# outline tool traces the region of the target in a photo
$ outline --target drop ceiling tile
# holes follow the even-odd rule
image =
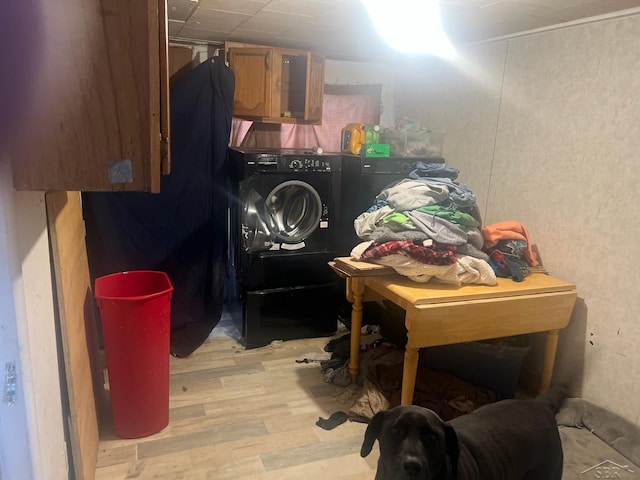
[[[244,23],[243,23],[242,27],[250,30],[259,31],[272,31],[277,34],[292,27],[296,27],[310,18],[307,16],[277,12],[269,12],[264,10],[259,12]]]
[[[279,12],[304,15],[315,16],[322,13],[333,7],[329,4],[316,2],[311,0],[273,0],[263,9],[266,11]]]
[[[242,28],[236,28],[229,36],[229,40],[250,43],[269,43],[273,40],[274,36],[272,33],[267,32],[255,31]]]
[[[191,16],[188,20],[186,26],[192,28],[222,32],[230,32],[251,18],[251,15],[238,13],[213,10],[202,8],[198,8]]]
[[[218,32],[210,30],[204,30],[195,28],[191,28],[185,25],[181,30],[178,38],[183,39],[189,39],[205,41],[216,42],[223,42],[227,37],[229,33],[223,32]]]
[[[342,23],[324,24],[315,23],[312,21],[300,25],[278,36],[278,38],[286,39],[292,42],[303,42],[305,41],[313,43],[315,50],[322,51],[340,45],[342,50],[350,49],[355,46],[364,50],[368,47],[372,49],[376,48],[381,42],[380,38],[376,31],[368,26],[368,21],[364,20],[355,24],[348,21]]]
[[[171,36],[178,36],[179,33],[185,24],[185,22],[181,21],[173,20],[169,20],[168,23],[168,35]]]
[[[439,9],[442,17],[445,18],[453,16],[468,17],[470,14],[470,8],[457,3],[445,3],[439,3]]]
[[[346,11],[338,7],[333,7],[322,13],[308,20],[309,22],[318,24],[335,25],[342,25],[345,21],[345,17]]]
[[[316,3],[321,3],[329,5],[339,5],[344,3],[347,1],[359,1],[357,0],[312,0]]]
[[[313,23],[329,25],[337,25],[339,28],[350,29],[358,28],[363,24],[371,25],[369,16],[363,8],[354,2],[348,2],[343,5],[336,6],[319,15],[316,16],[309,20],[310,23]]]
[[[342,29],[340,25],[330,25],[318,24],[310,22],[304,22],[299,25],[291,28],[287,31],[280,35],[281,37],[296,40],[301,40],[309,39],[310,41],[314,41],[318,39],[326,38],[328,36],[338,34]]]
[[[268,4],[270,0],[200,0],[199,7],[204,9],[225,11],[252,15],[258,12]]]
[[[278,38],[277,37],[271,40],[270,39],[270,44],[280,47],[285,48],[290,48],[300,50],[306,50],[324,53],[324,50],[320,50],[316,44],[312,42],[302,41],[291,42],[290,40]]]
[[[168,0],[167,9],[167,15],[169,19],[185,21],[196,7],[197,7],[198,3],[197,1],[187,0]]]
[[[533,3],[523,3],[510,1],[508,2],[503,2],[488,4],[480,7],[477,13],[485,17],[485,18],[489,17],[501,23],[509,23],[512,18],[524,17],[540,15],[549,11],[549,7]]]

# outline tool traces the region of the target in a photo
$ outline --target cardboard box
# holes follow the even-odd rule
[[[369,143],[365,143],[362,147],[361,155],[368,157],[390,157],[390,144]]]

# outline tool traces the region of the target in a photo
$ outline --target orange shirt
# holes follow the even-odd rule
[[[537,266],[538,262],[535,254],[532,250],[528,232],[525,226],[519,222],[513,221],[503,221],[486,226],[482,228],[482,233],[484,240],[484,249],[489,250],[497,244],[500,240],[511,239],[524,240],[527,244],[527,249],[525,252],[525,257],[530,266]]]

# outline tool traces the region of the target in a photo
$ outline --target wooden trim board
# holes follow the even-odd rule
[[[85,240],[80,192],[52,192],[46,194],[47,213],[59,319],[69,406],[68,418],[73,466],[76,480],[94,480],[99,438],[98,411],[95,393],[100,384],[97,331],[92,290],[90,280]]]

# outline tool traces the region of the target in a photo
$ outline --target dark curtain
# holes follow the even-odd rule
[[[171,88],[170,97],[172,173],[161,180],[160,194],[129,192],[83,193],[84,211],[87,230],[87,245],[92,279],[111,273],[132,270],[159,270],[167,273],[174,287],[171,303],[171,354],[180,357],[187,356],[201,345],[218,322],[222,313],[224,285],[227,263],[227,211],[228,205],[227,148],[230,135],[235,78],[219,57],[212,57],[195,68]]]

